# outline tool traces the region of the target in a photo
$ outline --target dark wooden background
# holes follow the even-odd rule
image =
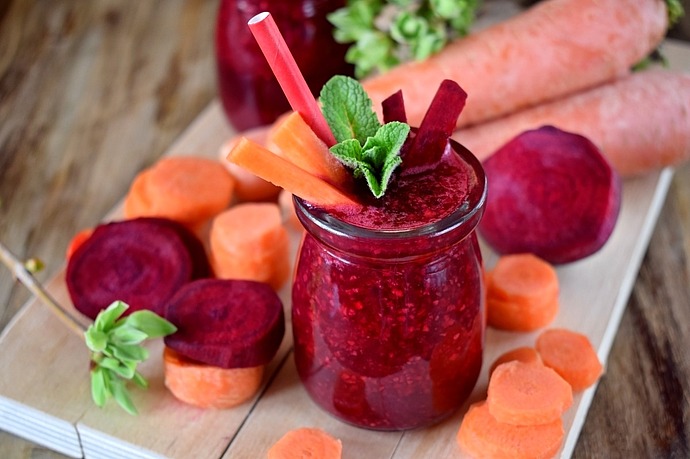
[[[0,0],[0,239],[21,258],[40,257],[47,265],[37,278],[46,280],[63,265],[65,247],[74,232],[97,223],[124,195],[135,173],[155,160],[216,95],[213,59],[213,31],[217,0]],[[578,458],[689,458],[690,426],[690,165],[678,169],[612,349],[606,375],[601,381],[574,455]],[[0,331],[29,297],[24,288],[14,283],[9,271],[0,268]],[[55,458],[61,455],[0,431],[0,458]],[[686,20],[672,32],[682,39],[690,35],[690,20]]]

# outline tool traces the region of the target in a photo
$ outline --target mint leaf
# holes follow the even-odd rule
[[[115,301],[109,305],[106,309],[100,312],[97,317],[94,324],[95,328],[100,331],[107,331],[113,327],[117,319],[128,309],[128,305],[121,301]]]
[[[322,105],[322,112],[338,143],[350,139],[357,139],[362,145],[367,138],[374,135],[380,126],[378,119],[372,108],[372,102],[359,82],[352,78],[338,75],[331,78],[323,87],[320,94]]]
[[[150,338],[155,338],[165,336],[174,333],[177,329],[173,324],[154,313],[148,310],[140,310],[131,314],[128,318],[128,324],[132,327],[137,329],[146,334]]]

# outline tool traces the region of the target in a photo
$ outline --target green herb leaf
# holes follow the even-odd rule
[[[125,318],[120,316],[129,308],[124,302],[116,301],[102,311],[85,333],[85,341],[91,352],[92,369],[91,374],[91,391],[93,400],[97,406],[101,407],[113,396],[119,405],[130,414],[138,414],[127,391],[126,383],[130,380],[142,388],[148,387],[147,381],[137,370],[137,365],[149,358],[149,351],[139,344],[149,338],[166,336],[177,331],[174,325],[150,311],[136,311]]]
[[[395,168],[402,162],[399,153],[410,131],[409,125],[394,121],[381,126],[375,113],[372,108],[372,102],[359,82],[349,77],[335,76],[328,81],[321,92],[322,109],[338,143],[330,148],[330,152],[342,163],[352,170],[355,178],[364,177],[371,192],[377,198],[383,197]]]
[[[131,314],[128,318],[128,324],[146,334],[150,338],[154,338],[166,336],[177,331],[177,328],[172,323],[152,312],[148,310],[140,310]]]
[[[355,74],[359,79],[375,72],[383,72],[404,61],[412,59],[421,60],[440,50],[451,40],[467,35],[475,20],[480,0],[348,0],[346,6],[335,11],[328,16],[328,20],[334,25],[333,36],[339,43],[352,43],[346,54],[346,60],[355,65]],[[676,3],[680,0],[665,0],[669,3]]]
[[[323,87],[320,94],[323,113],[338,143],[350,139],[357,139],[362,145],[367,138],[374,135],[380,126],[378,119],[372,108],[372,102],[358,81],[348,77],[337,75],[329,80]]]
[[[669,28],[674,25],[683,17],[685,13],[684,9],[683,4],[680,0],[665,0],[666,2]]]

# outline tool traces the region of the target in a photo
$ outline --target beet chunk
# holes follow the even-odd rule
[[[486,211],[479,226],[480,233],[489,245],[500,254],[530,252],[556,265],[584,258],[598,251],[610,237],[618,217],[621,201],[621,187],[620,178],[593,143],[583,136],[563,131],[551,126],[544,126],[538,129],[524,132],[503,146],[484,162],[488,183]]]
[[[165,345],[186,357],[210,365],[223,368],[244,368],[266,364],[274,357],[282,341],[285,330],[285,322],[282,301],[268,284],[249,280],[203,279],[188,284],[178,291],[168,303],[165,313],[166,318],[178,327],[177,332],[165,338]]]
[[[91,235],[70,257],[66,274],[66,284],[75,308],[88,317],[95,319],[99,312],[114,301],[121,300],[130,306],[125,315],[144,308],[163,316],[165,302],[182,286],[200,275],[209,275],[210,269],[202,244],[196,237],[179,224],[169,220],[156,218],[141,218],[103,224],[96,227]]]

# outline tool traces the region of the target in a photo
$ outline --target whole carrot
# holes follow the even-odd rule
[[[500,119],[457,131],[454,137],[482,160],[489,156],[508,141],[522,132],[548,124],[563,130],[580,134],[588,138],[600,148],[611,164],[623,176],[636,175],[666,166],[675,165],[690,159],[690,76],[661,70],[652,70],[634,74],[613,82],[564,98],[521,111]]]
[[[366,81],[364,86],[377,108],[384,99],[402,88],[410,125],[418,126],[433,95],[427,88],[436,87],[445,79],[455,80],[469,95],[466,107],[458,122],[462,125],[471,125],[532,105],[608,81],[626,74],[632,66],[648,55],[661,41],[667,28],[667,11],[663,0],[547,0],[512,18],[458,40],[427,60],[407,63]]]

